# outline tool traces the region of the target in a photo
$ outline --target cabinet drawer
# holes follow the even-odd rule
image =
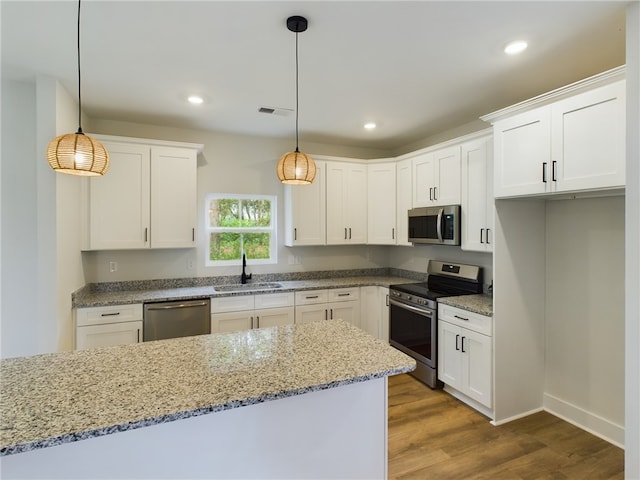
[[[440,304],[438,306],[438,319],[485,335],[492,336],[493,325],[493,321],[492,317],[481,315],[462,309],[446,305]]]
[[[254,295],[236,295],[238,296],[222,297],[211,297],[211,314],[248,310],[254,310]]]
[[[351,288],[346,288],[332,289],[328,290],[328,301],[331,302],[350,301],[359,299],[360,287],[353,287]]]
[[[327,303],[328,297],[327,290],[311,290],[307,291],[299,291],[295,292],[295,305],[305,305],[323,303]]]
[[[143,304],[130,304],[128,305],[119,305],[98,307],[80,308],[76,310],[76,316],[77,326],[99,325],[106,324],[143,320]]]
[[[294,292],[282,292],[284,293],[265,294],[261,294],[255,295],[255,309],[276,308],[294,306]]]
[[[143,337],[143,324],[142,320],[128,322],[121,322],[110,324],[81,326],[77,328],[76,335],[76,349],[81,350],[93,348],[105,347],[123,345],[127,345],[141,342]]]

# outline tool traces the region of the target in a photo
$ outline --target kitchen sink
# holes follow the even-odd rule
[[[213,286],[214,292],[224,292],[245,291],[268,290],[276,289],[282,287],[282,285],[278,283],[272,282],[265,282],[261,283],[234,284],[225,285],[221,285]]]

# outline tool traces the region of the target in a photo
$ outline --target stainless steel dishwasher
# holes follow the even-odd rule
[[[143,329],[143,341],[149,341],[205,334],[211,333],[210,312],[210,298],[192,300],[161,302],[144,304]]]

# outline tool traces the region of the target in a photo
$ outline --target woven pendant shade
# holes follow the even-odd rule
[[[50,166],[57,172],[83,176],[97,176],[102,175],[107,171],[109,163],[109,156],[104,146],[98,141],[81,133],[75,133],[62,135],[55,138],[49,143],[47,150],[47,159]]]
[[[279,180],[283,183],[297,185],[306,185],[312,183],[316,175],[316,166],[311,156],[297,151],[292,152],[288,152],[279,159],[276,170]]]

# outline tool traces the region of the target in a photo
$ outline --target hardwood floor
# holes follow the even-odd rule
[[[389,377],[389,468],[388,479],[427,479],[524,480],[561,479],[592,480],[624,479],[624,451],[544,411],[498,427],[492,426],[487,418],[441,390],[432,390],[408,374]]]

